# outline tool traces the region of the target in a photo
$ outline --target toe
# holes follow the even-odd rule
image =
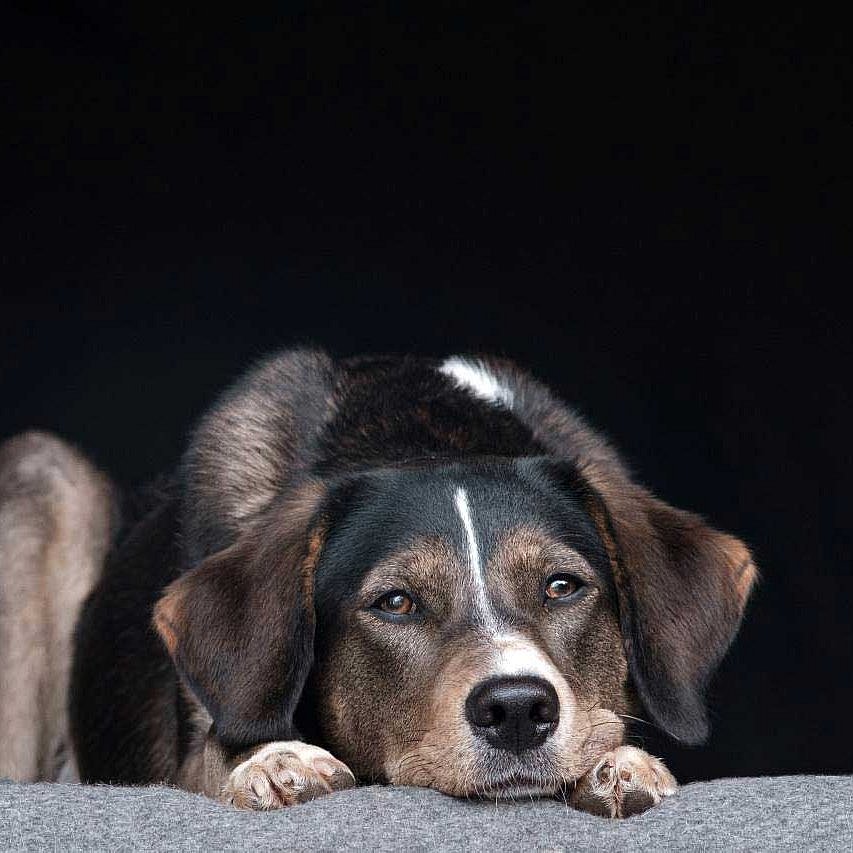
[[[300,803],[304,803],[331,793],[331,788],[322,778],[317,775],[312,775],[312,777],[308,778],[298,788],[295,795],[295,802]]]
[[[609,759],[606,759],[600,763],[594,774],[601,785],[607,785],[613,781],[614,765]]]
[[[317,759],[312,763],[315,770],[328,784],[333,791],[344,790],[355,786],[356,782],[353,774],[346,765],[330,756],[329,758],[323,757]]]

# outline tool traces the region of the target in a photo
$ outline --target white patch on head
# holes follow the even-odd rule
[[[542,651],[529,641],[519,636],[509,635],[499,635],[494,640],[497,652],[497,663],[492,675],[530,675],[543,677],[552,681],[560,675],[556,668]]]
[[[454,356],[445,360],[438,369],[441,373],[450,378],[460,387],[466,389],[476,397],[491,403],[504,406],[511,409],[514,401],[513,391],[505,385],[480,361],[472,361],[458,356]]]
[[[495,617],[491,609],[488,599],[482,562],[466,490],[462,487],[457,487],[454,493],[454,502],[466,535],[468,565],[474,584],[475,602],[485,625],[493,630],[497,631],[497,625]]]

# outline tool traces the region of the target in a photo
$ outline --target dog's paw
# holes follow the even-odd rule
[[[221,801],[239,808],[255,810],[270,810],[308,801],[317,797],[355,786],[355,779],[348,767],[321,748],[297,741],[268,743],[231,771],[221,793]]]
[[[678,786],[676,780],[660,760],[635,747],[623,746],[605,754],[587,774],[578,781],[571,802],[574,807],[586,812],[607,817],[628,817],[643,812],[675,792]]]

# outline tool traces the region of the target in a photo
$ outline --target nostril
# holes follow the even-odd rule
[[[558,703],[549,698],[544,701],[536,703],[531,707],[530,715],[530,719],[538,723],[553,723],[557,721],[559,717]]]
[[[485,725],[500,725],[506,719],[506,710],[502,705],[494,704],[488,708],[488,721]]]
[[[483,727],[499,726],[506,719],[506,711],[502,705],[494,704],[484,705],[478,709],[474,716],[473,722],[478,726]]]

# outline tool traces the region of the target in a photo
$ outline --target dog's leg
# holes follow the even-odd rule
[[[348,767],[324,749],[299,741],[281,741],[264,744],[233,757],[228,757],[214,736],[209,735],[199,750],[190,755],[182,768],[178,782],[183,787],[203,793],[224,803],[240,808],[254,810],[270,810],[308,801],[332,792],[353,787],[357,782]]]
[[[578,781],[571,798],[572,805],[579,810],[607,817],[628,817],[645,811],[665,798],[675,793],[678,787],[675,779],[660,760],[635,747],[623,746],[607,753],[599,759],[595,766]]]
[[[110,482],[74,449],[56,437],[32,431],[15,437],[0,445],[0,775],[23,781],[58,778],[63,772],[62,761],[68,759],[66,700],[71,651],[71,637],[80,606],[97,579],[110,539],[114,492]],[[71,778],[66,768],[63,778]]]

